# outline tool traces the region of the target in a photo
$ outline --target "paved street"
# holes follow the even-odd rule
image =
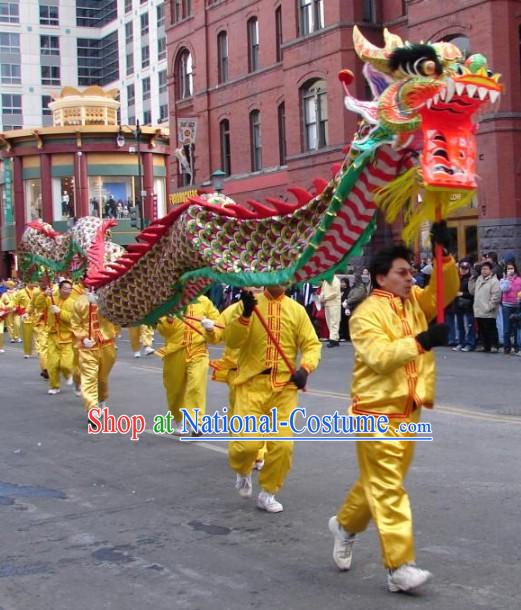
[[[416,444],[416,457],[407,482],[414,513],[418,564],[432,571],[435,579],[419,595],[388,594],[374,526],[358,538],[351,573],[338,573],[331,558],[332,541],[326,524],[357,475],[354,443],[296,443],[294,467],[279,498],[284,504],[283,514],[265,514],[237,495],[222,443],[181,443],[177,438],[145,433],[137,443],[121,435],[87,436],[86,417],[69,387],[56,397],[48,396],[35,359],[23,360],[20,346],[7,343],[5,354],[0,354],[0,610],[255,609],[385,609],[466,610],[473,608],[518,610],[521,606],[520,481],[521,402],[518,388],[521,369],[521,358],[497,354],[455,353],[448,349],[438,349],[438,409],[424,412],[424,420],[432,422],[434,441]],[[144,413],[149,429],[154,415],[165,411],[159,358],[132,359],[125,333],[112,377],[110,406],[113,413]],[[299,404],[314,413],[323,414],[346,409],[352,359],[350,344],[334,350],[323,349],[323,361]],[[224,385],[209,383],[209,411],[223,407],[227,395]]]

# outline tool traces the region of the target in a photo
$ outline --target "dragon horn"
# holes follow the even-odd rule
[[[362,61],[370,63],[379,71],[386,74],[392,74],[388,64],[389,58],[394,49],[404,46],[402,39],[397,35],[391,34],[385,27],[384,34],[385,47],[381,48],[377,47],[367,40],[360,31],[356,24],[353,29],[353,38],[355,50],[358,56]]]

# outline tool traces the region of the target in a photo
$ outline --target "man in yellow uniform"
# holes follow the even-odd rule
[[[41,280],[38,287],[33,290],[32,296],[28,308],[28,312],[32,320],[35,350],[39,357],[40,370],[40,374],[43,378],[48,379],[47,362],[47,350],[48,332],[47,317],[48,303],[44,297],[47,290],[47,281]]]
[[[205,334],[203,329],[199,322],[190,318],[217,320],[219,315],[218,311],[207,297],[199,296],[185,311],[186,321],[170,316],[165,316],[159,319],[157,330],[165,339],[165,347],[160,351],[164,354],[163,365],[163,383],[166,391],[168,406],[174,421],[174,429],[176,433],[180,433],[182,417],[181,408],[185,408],[193,420],[195,416],[194,409],[199,409],[199,417],[205,414],[206,408],[206,393],[208,377],[209,356]]]
[[[72,282],[63,279],[59,284],[58,295],[39,295],[47,302],[48,332],[47,367],[49,378],[49,394],[53,395],[60,393],[60,371],[65,378],[67,385],[72,385],[73,379],[74,354],[73,349],[73,334],[71,328],[71,320],[73,301],[70,297],[72,290]]]
[[[135,358],[141,358],[141,346],[143,346],[145,355],[152,355],[155,351],[152,345],[154,340],[154,329],[147,325],[141,325],[128,328],[128,333],[131,349]]]
[[[1,305],[5,313],[5,317],[4,317],[11,343],[19,343],[23,341],[20,337],[19,320],[19,316],[15,306],[16,286],[16,282],[8,279],[5,284],[7,291],[3,293],[1,297],[0,296]]]
[[[330,282],[324,280],[321,285],[319,299],[325,309],[326,321],[329,332],[329,340],[326,347],[335,347],[339,346],[339,332],[341,316],[341,288],[339,278],[335,275]]]
[[[286,296],[282,286],[270,286],[256,299],[251,293],[243,291],[239,305],[241,315],[226,327],[224,335],[227,346],[231,348],[239,348],[238,373],[233,383],[236,389],[235,415],[269,416],[272,409],[276,407],[279,425],[276,435],[267,437],[267,452],[263,469],[258,479],[262,489],[257,498],[257,507],[268,512],[281,512],[284,506],[274,498],[283,484],[292,464],[293,441],[276,441],[276,436],[292,435],[289,426],[281,427],[280,423],[289,421],[292,410],[297,408],[297,390],[305,387],[307,376],[316,369],[320,360],[321,345],[306,310],[297,302]],[[263,445],[263,441],[241,441],[239,436],[229,444],[228,453],[230,467],[236,472],[236,487],[240,495],[246,498],[252,495],[251,473],[259,450]],[[300,366],[293,375],[257,316],[252,314],[256,305],[273,336],[291,364],[293,369],[297,368],[297,354],[301,353]]]
[[[329,520],[329,528],[334,537],[333,559],[340,570],[350,570],[355,535],[365,530],[370,520],[374,520],[379,535],[384,564],[388,571],[388,587],[391,592],[412,590],[426,582],[431,576],[429,572],[416,567],[410,502],[403,483],[413,456],[414,445],[412,433],[400,434],[398,427],[401,423],[419,422],[422,406],[432,407],[434,398],[435,366],[432,348],[446,344],[449,330],[444,324],[427,325],[436,313],[436,273],[427,288],[423,289],[413,285],[414,271],[409,262],[412,253],[403,246],[392,246],[381,251],[373,259],[370,268],[374,289],[371,294],[356,310],[350,322],[351,337],[355,351],[351,413],[389,417],[388,432],[376,432],[367,436],[388,436],[390,441],[362,441],[357,443],[357,453],[360,475],[336,515]],[[445,304],[452,302],[459,289],[458,270],[451,256],[445,256],[444,262]],[[446,247],[448,236],[446,225],[433,226],[433,240]],[[410,440],[395,440],[401,436]]]
[[[104,407],[108,398],[108,378],[116,359],[115,341],[119,328],[103,317],[99,311],[95,293],[85,293],[74,301],[71,320],[71,328],[78,343],[79,361],[79,367],[81,378],[81,391],[84,409],[88,412],[93,407]]]
[[[35,285],[29,281],[25,286],[19,289],[16,293],[14,299],[14,305],[20,318],[20,327],[23,343],[24,358],[28,359],[32,356],[33,350],[33,319],[30,310],[30,305],[33,295],[35,292]]]

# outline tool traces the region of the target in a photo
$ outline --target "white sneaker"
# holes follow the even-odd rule
[[[257,500],[257,507],[270,513],[277,513],[283,511],[283,505],[275,499],[274,495],[267,492],[263,490],[259,494]]]
[[[408,591],[414,589],[426,583],[432,576],[430,572],[421,569],[412,564],[405,564],[394,570],[389,570],[387,578],[389,592]]]
[[[31,357],[30,355],[24,354],[24,359],[30,359]]]
[[[263,469],[264,465],[264,460],[259,460],[261,459],[257,460],[256,461],[254,465],[254,470],[260,471]]]
[[[62,391],[58,388],[52,388],[48,390],[48,394],[50,395],[54,395],[59,393]]]
[[[16,343],[22,343],[22,339],[21,338],[17,338],[19,339],[16,339]]]
[[[67,378],[66,377],[65,383],[67,386],[71,386],[73,383],[73,377],[71,376]]]
[[[452,346],[452,351],[460,351],[462,350],[462,346],[461,345],[457,345],[453,347]]]
[[[81,397],[82,393],[81,395],[81,389],[80,387],[76,387],[74,391],[75,396],[77,397]]]
[[[136,358],[140,358],[141,356],[141,355],[140,351],[137,351],[133,353],[135,359]]]
[[[149,355],[154,354],[155,351],[153,347],[150,347],[148,346],[144,348],[144,351],[145,355]]]
[[[330,531],[334,536],[333,559],[339,570],[344,571],[350,570],[352,561],[353,545],[355,541],[355,534],[350,534],[338,523],[336,515],[330,518],[328,525]]]
[[[235,486],[238,491],[239,495],[244,498],[249,498],[252,494],[252,485],[251,474],[246,476],[242,476],[237,473],[236,477],[236,484]]]
[[[5,353],[5,350],[4,349],[0,349],[0,353]]]

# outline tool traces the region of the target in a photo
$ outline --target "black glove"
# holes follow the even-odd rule
[[[252,315],[254,308],[257,304],[256,300],[252,293],[247,291],[241,291],[241,297],[240,297],[244,307],[242,315],[244,318],[248,318]]]
[[[415,338],[418,343],[427,351],[430,351],[433,347],[440,346],[444,346],[448,344],[449,327],[445,324],[434,324],[428,328],[428,330],[418,334]]]
[[[305,388],[307,382],[308,372],[302,366],[291,376],[290,381],[296,385],[299,390]]]
[[[451,244],[451,235],[445,220],[441,220],[443,221],[433,223],[430,235],[432,247],[433,255],[435,252],[435,245],[437,244],[441,245],[441,246],[444,251],[444,255],[448,254]]]

